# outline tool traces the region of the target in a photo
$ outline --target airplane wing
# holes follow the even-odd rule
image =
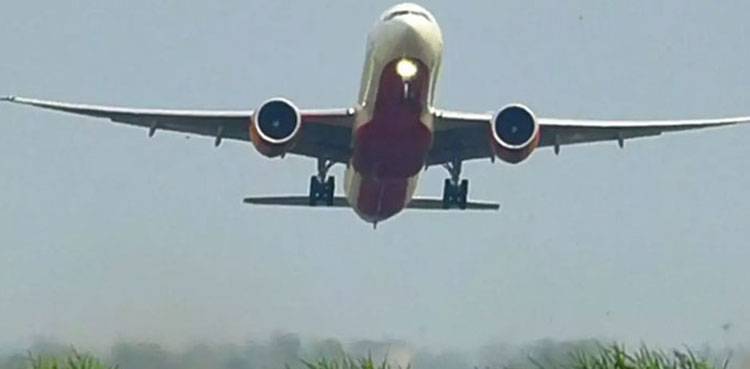
[[[750,117],[695,120],[657,120],[653,121],[585,120],[540,118],[540,147],[553,147],[558,154],[561,146],[609,141],[617,142],[622,147],[625,140],[643,137],[658,136],[662,133],[719,127],[738,124],[750,123]],[[428,165],[443,164],[455,159],[468,160],[493,157],[489,131],[492,114],[482,114],[446,111],[435,111],[435,140],[428,158]]]
[[[224,139],[250,141],[248,126],[253,116],[253,111],[225,111],[136,109],[117,107],[75,104],[18,97],[3,97],[0,100],[25,105],[62,112],[107,119],[117,123],[148,128],[150,137],[160,130],[193,134],[212,137],[215,145],[219,146]],[[299,141],[290,153],[316,158],[326,158],[336,162],[347,163],[350,157],[351,129],[353,125],[354,109],[332,109],[328,110],[301,110],[303,125]]]

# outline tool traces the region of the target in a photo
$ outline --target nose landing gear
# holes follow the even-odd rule
[[[325,159],[318,159],[318,174],[311,177],[309,191],[309,205],[314,206],[323,205],[328,206],[332,206],[334,203],[335,185],[335,181],[334,177],[329,177],[328,174],[329,169],[334,165],[333,161]]]
[[[462,162],[458,160],[454,160],[453,162],[444,164],[444,166],[449,173],[451,177],[445,180],[443,192],[443,208],[446,209],[457,208],[463,210],[467,209],[469,181],[460,179],[462,168]]]

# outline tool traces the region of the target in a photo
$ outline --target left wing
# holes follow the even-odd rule
[[[540,118],[540,147],[553,147],[558,153],[561,146],[609,141],[617,142],[621,147],[627,139],[662,135],[662,133],[719,127],[738,124],[750,123],[750,117],[696,120],[617,121],[595,120],[579,120]],[[445,111],[435,111],[435,140],[428,159],[428,165],[443,164],[455,159],[466,160],[493,157],[489,131],[492,114],[481,114]]]
[[[117,123],[148,128],[151,137],[159,130],[172,131],[213,137],[215,145],[219,146],[223,139],[249,141],[249,125],[253,116],[253,111],[227,111],[136,109],[118,107],[75,104],[16,97],[3,97],[0,100],[20,104],[68,113],[100,118],[105,118]],[[301,110],[302,122],[301,138],[290,153],[317,158],[325,158],[339,162],[347,162],[350,155],[351,130],[354,112],[352,109],[331,109],[329,110]]]

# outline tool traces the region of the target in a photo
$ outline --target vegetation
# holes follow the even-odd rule
[[[650,349],[643,347],[637,350],[628,350],[622,345],[603,346],[593,341],[558,343],[551,341],[542,341],[520,348],[511,349],[507,346],[498,345],[485,347],[477,358],[470,360],[465,356],[455,353],[429,354],[410,350],[414,354],[396,361],[390,354],[401,355],[410,349],[394,348],[395,344],[406,345],[401,342],[387,344],[368,341],[346,347],[334,340],[326,340],[304,347],[295,336],[285,335],[265,344],[257,344],[218,346],[198,345],[180,354],[171,353],[154,344],[119,344],[114,346],[107,360],[101,360],[91,355],[69,350],[61,351],[58,344],[50,353],[34,355],[14,355],[4,358],[0,357],[0,369],[277,369],[469,369],[473,368],[492,369],[729,369],[729,360],[717,361],[709,359],[708,354],[699,355],[690,350],[664,351]],[[375,350],[361,354],[367,346]],[[738,369],[750,369],[740,362]],[[361,355],[362,359],[354,359],[351,355]],[[482,365],[471,365],[472,360]]]
[[[685,351],[674,351],[670,354],[656,350],[651,350],[645,347],[633,353],[629,353],[623,346],[614,345],[606,347],[600,347],[598,351],[594,353],[583,351],[569,353],[571,360],[561,363],[553,363],[545,365],[529,355],[527,365],[518,368],[543,369],[727,369],[729,363],[726,359],[721,366],[716,366],[707,359],[699,357],[689,350]],[[333,361],[324,359],[313,363],[305,362],[307,369],[406,369],[411,368],[395,368],[385,359],[377,364],[370,356],[364,359],[355,360],[348,358]]]
[[[385,359],[377,363],[370,355],[366,358],[356,359],[348,358],[343,358],[336,360],[320,359],[314,362],[303,361],[307,369],[396,369]],[[401,369],[409,369],[409,367]]]
[[[598,355],[580,354],[581,353],[574,354],[574,369],[727,369],[729,364],[729,360],[724,360],[721,366],[717,366],[704,357],[699,357],[689,350],[685,351],[674,351],[670,354],[657,350],[653,350],[643,347],[634,353],[627,352],[625,348],[618,345],[613,345],[601,349]]]
[[[96,358],[90,355],[78,353],[74,351],[64,358],[51,358],[39,356],[35,357],[30,355],[28,362],[28,367],[31,369],[114,369],[117,367],[111,367],[104,364]]]

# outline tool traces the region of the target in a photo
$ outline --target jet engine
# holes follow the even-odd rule
[[[250,127],[250,138],[256,149],[262,154],[267,157],[276,157],[284,155],[294,144],[301,127],[302,122],[300,112],[298,108],[288,100],[281,98],[274,98],[265,102],[255,111]]]
[[[539,125],[532,111],[524,105],[518,104],[511,104],[499,110],[493,117],[491,123],[494,150],[496,155],[502,160],[512,164],[516,164],[521,162],[528,158],[537,147],[540,139],[540,132]]]

